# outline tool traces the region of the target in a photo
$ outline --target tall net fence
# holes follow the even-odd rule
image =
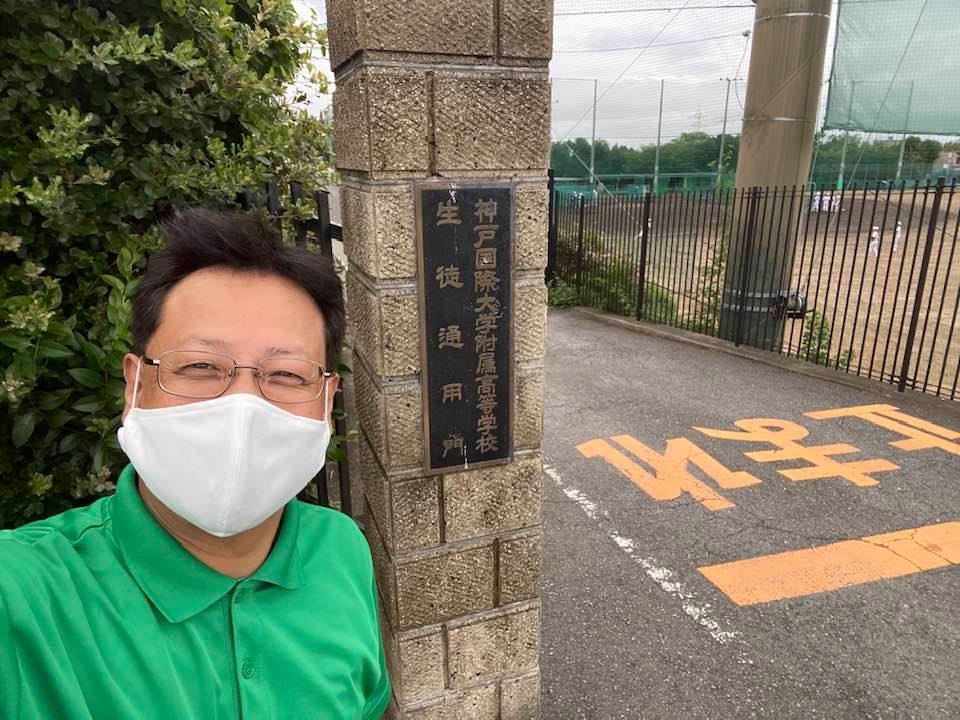
[[[960,28],[960,2],[951,0],[840,0],[837,31],[825,125],[829,129],[849,129],[870,132],[933,134],[943,135],[960,134],[960,74],[955,66]]]
[[[598,100],[596,107],[596,138],[612,145],[644,146],[656,144],[659,124],[661,143],[665,144],[685,133],[704,133],[717,136],[724,128],[724,118],[726,114],[726,133],[735,135],[740,133],[743,110],[740,105],[745,93],[745,81],[731,81],[728,103],[726,80],[663,79],[662,113],[660,100],[661,80],[652,78],[644,81],[621,81],[615,84],[608,81],[596,81]],[[580,137],[588,138],[592,136],[594,79],[553,78],[552,133],[554,142]]]

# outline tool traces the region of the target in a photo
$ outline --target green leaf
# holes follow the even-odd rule
[[[17,416],[14,422],[12,433],[12,440],[15,447],[22,447],[30,438],[33,433],[35,425],[35,417],[33,412],[27,412]]]
[[[109,275],[103,274],[99,276],[106,282],[119,292],[122,297],[125,293],[126,286],[123,281],[116,277]]]
[[[23,336],[11,329],[0,330],[0,343],[17,351],[22,351],[32,346],[30,338]]]
[[[77,334],[77,339],[85,354],[89,361],[102,370],[105,366],[106,354],[102,348]]]
[[[59,453],[65,453],[70,452],[76,449],[83,438],[82,434],[78,433],[70,433],[62,438],[59,444]]]
[[[97,412],[102,408],[103,404],[96,396],[89,395],[81,398],[73,404],[72,408],[80,412],[91,413]]]
[[[54,428],[60,428],[75,418],[75,415],[65,410],[56,410],[47,417],[47,424]]]
[[[74,351],[59,343],[49,340],[42,340],[39,345],[39,352],[42,357],[51,358],[60,358],[69,357],[75,355]]]
[[[70,388],[53,391],[43,394],[37,404],[42,410],[49,411],[55,409],[64,403],[68,398],[72,392]]]
[[[87,368],[74,368],[67,370],[68,374],[84,387],[91,388],[100,388],[103,384],[103,379],[99,373]]]
[[[330,459],[340,463],[347,463],[347,456],[343,447],[328,447],[326,455]]]
[[[44,35],[39,44],[40,49],[51,59],[57,59],[62,56],[65,48],[63,41],[59,37],[48,31]]]
[[[103,466],[104,443],[102,438],[97,441],[93,454],[93,467],[94,473],[99,474]]]

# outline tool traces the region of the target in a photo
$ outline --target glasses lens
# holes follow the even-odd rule
[[[302,402],[316,399],[321,396],[324,385],[321,367],[310,361],[291,358],[268,358],[260,363],[260,389],[266,399],[278,402]]]
[[[172,394],[184,397],[200,399],[217,397],[225,391],[229,384],[234,365],[230,358],[213,353],[197,351],[172,351],[161,355],[159,369],[159,381],[162,389]]]

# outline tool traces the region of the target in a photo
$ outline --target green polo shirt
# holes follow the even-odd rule
[[[265,563],[251,576],[240,581],[217,573],[191,556],[155,520],[139,497],[132,465],[122,472],[115,495],[16,530],[0,532],[0,718],[183,720],[310,718],[338,720],[380,718],[391,695],[378,622],[375,586],[369,547],[353,520],[337,512],[293,501],[286,507],[275,544]]]

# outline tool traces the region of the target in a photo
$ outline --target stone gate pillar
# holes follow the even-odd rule
[[[543,361],[546,316],[544,276],[547,254],[550,89],[547,70],[552,42],[551,0],[326,0],[331,57],[335,74],[334,135],[337,168],[341,174],[344,238],[349,264],[347,287],[353,342],[353,368],[360,433],[361,472],[369,514],[367,528],[378,576],[389,665],[395,689],[389,716],[414,719],[518,719],[538,716],[541,516],[541,444],[544,382]],[[417,213],[420,190],[430,183],[509,187],[511,224],[512,268],[502,279],[512,292],[504,297],[511,341],[510,368],[498,368],[498,374],[510,376],[508,437],[512,450],[510,462],[437,471],[425,452],[424,382],[430,341],[423,324],[422,282],[435,280],[421,271],[423,230],[433,211]]]

